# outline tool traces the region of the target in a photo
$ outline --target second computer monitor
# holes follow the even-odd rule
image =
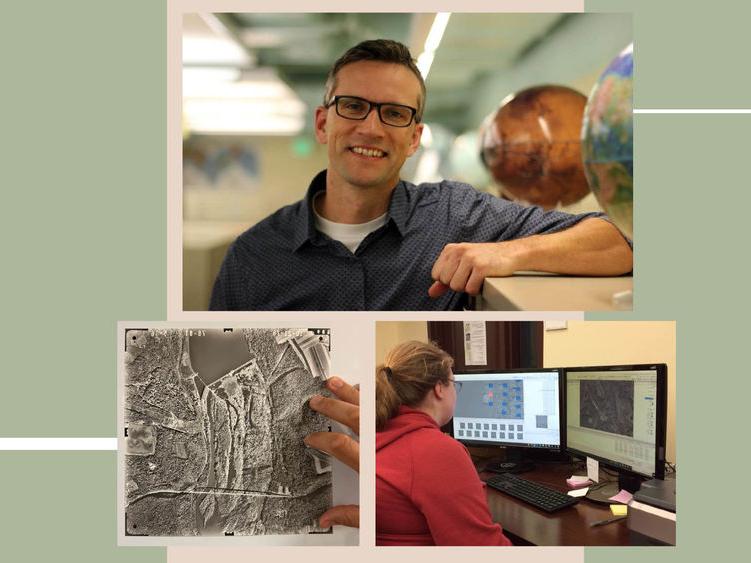
[[[664,478],[667,405],[667,368],[665,364],[646,364],[642,365],[567,368],[563,371],[566,382],[566,413],[567,451],[574,455],[591,457],[614,469],[649,477]]]
[[[532,370],[506,370],[453,374],[458,385],[456,406],[453,419],[453,437],[465,443],[479,445],[499,445],[559,449],[561,444],[561,401],[562,375],[559,369],[536,369]]]

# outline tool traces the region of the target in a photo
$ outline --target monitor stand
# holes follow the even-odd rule
[[[511,450],[507,450],[504,458],[494,458],[488,461],[482,470],[495,473],[521,473],[535,469],[534,463],[524,458],[522,452],[516,449]]]

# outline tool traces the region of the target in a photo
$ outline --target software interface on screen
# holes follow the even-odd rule
[[[559,372],[542,372],[509,373],[454,374],[456,381],[461,383],[461,388],[458,392],[453,422],[454,437],[460,440],[514,445],[557,448],[560,444],[559,409]]]
[[[569,448],[614,462],[615,465],[650,477],[654,473],[657,415],[657,372],[652,370],[634,371],[567,371],[567,406],[566,410],[567,442]]]

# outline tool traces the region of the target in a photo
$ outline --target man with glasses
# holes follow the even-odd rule
[[[315,132],[318,142],[327,146],[329,167],[314,178],[304,200],[282,209],[241,235],[228,251],[212,293],[211,310],[453,310],[465,307],[467,294],[478,295],[485,277],[510,275],[517,270],[533,270],[582,275],[620,275],[632,269],[632,252],[624,236],[600,214],[571,215],[516,205],[453,181],[416,185],[399,180],[403,162],[419,148],[426,94],[424,81],[406,46],[391,40],[373,40],[357,44],[336,61],[327,78],[323,105],[315,110]]]

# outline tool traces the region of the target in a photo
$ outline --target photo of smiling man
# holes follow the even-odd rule
[[[523,269],[563,274],[609,276],[624,274],[632,270],[632,251],[626,238],[600,212],[575,215],[516,204],[451,180],[416,185],[399,178],[403,164],[420,146],[426,97],[425,83],[408,48],[397,41],[381,39],[361,42],[345,52],[329,71],[322,105],[315,110],[315,138],[327,149],[328,167],[314,177],[303,200],[282,208],[238,237],[228,251],[214,285],[209,307],[214,310],[460,310],[467,307],[468,295],[478,295],[485,277],[508,276]]]

